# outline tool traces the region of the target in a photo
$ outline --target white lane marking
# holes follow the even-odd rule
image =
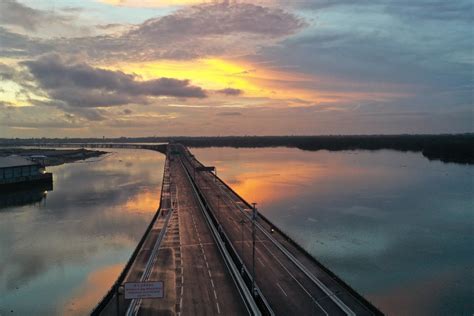
[[[287,294],[278,282],[275,284],[278,286],[285,296],[289,296]]]
[[[192,214],[194,226],[194,229],[199,239],[199,245],[203,254],[203,257],[202,257],[205,261],[206,265],[208,269],[208,272],[212,287],[213,287],[213,294],[214,294],[217,311],[217,312],[220,316],[221,312],[220,307],[218,300],[217,293],[215,289],[215,285],[213,281],[211,269],[209,267],[208,260],[207,262],[207,257],[204,250],[203,244],[201,241],[199,232],[197,229],[196,222],[195,224],[194,214]],[[214,244],[212,243],[205,243],[208,244]]]
[[[267,247],[265,244],[266,243],[261,243],[273,257],[283,268],[295,281],[303,290],[312,300],[325,314],[325,315],[329,315],[327,312],[311,294],[296,278],[282,263]]]

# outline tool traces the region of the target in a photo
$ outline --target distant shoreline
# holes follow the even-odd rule
[[[21,148],[9,147],[1,148],[0,146],[0,156],[18,155],[23,157],[40,156],[46,156],[43,158],[35,158],[38,160],[43,160],[45,166],[56,166],[61,165],[66,163],[70,163],[91,158],[100,156],[108,152],[94,150],[80,149],[67,150],[59,149],[37,149]]]
[[[474,134],[464,134],[462,135],[406,135],[384,136],[315,136],[303,137],[299,136],[281,137],[238,137],[204,138],[185,138],[175,140],[187,146],[199,148],[208,147],[260,148],[271,147],[279,147],[296,148],[301,150],[312,151],[325,150],[332,151],[355,150],[367,150],[371,151],[382,150],[392,150],[404,152],[411,152],[420,153],[426,158],[431,161],[436,160],[446,163],[469,164],[474,164]]]
[[[349,150],[378,150],[387,149],[405,152],[418,152],[430,160],[437,160],[447,163],[474,164],[474,133],[461,134],[421,135],[365,135],[343,136],[234,136],[212,137],[188,137],[184,136],[174,137],[98,138],[88,138],[48,139],[44,138],[38,139],[0,139],[0,146],[22,146],[43,144],[92,143],[155,143],[178,142],[190,147],[223,147],[246,148],[285,147],[311,151],[324,150],[334,151]]]

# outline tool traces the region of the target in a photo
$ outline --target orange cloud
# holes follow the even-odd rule
[[[227,60],[216,58],[207,58],[203,59],[181,61],[173,60],[162,60],[151,62],[129,63],[119,63],[107,66],[108,69],[120,70],[129,73],[134,73],[140,75],[144,81],[159,77],[166,77],[180,79],[190,79],[194,85],[197,85],[207,90],[220,90],[228,88],[238,89],[242,91],[245,97],[269,98],[274,99],[287,99],[296,97],[309,100],[313,102],[319,101],[329,102],[330,99],[322,96],[317,92],[309,90],[285,87],[283,83],[309,82],[315,78],[301,73],[283,71],[269,68],[261,64],[253,64],[249,62],[241,60]]]
[[[142,80],[151,80],[155,78],[166,77],[184,80],[189,79],[192,83],[206,90],[218,91],[229,88],[241,90],[242,94],[234,97],[239,97],[242,105],[246,104],[243,98],[261,98],[260,103],[270,100],[282,100],[286,106],[304,106],[321,103],[326,104],[330,103],[371,100],[381,101],[402,96],[399,92],[365,91],[363,84],[354,83],[306,74],[296,70],[272,67],[271,63],[256,63],[239,59],[205,58],[191,60],[160,60],[149,62],[117,63],[105,66],[107,69],[118,70],[128,73],[134,73],[141,76]],[[344,90],[349,87],[348,91]]]

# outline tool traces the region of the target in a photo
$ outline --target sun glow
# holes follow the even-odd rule
[[[43,101],[47,101],[47,99],[41,96],[39,96],[31,92],[27,92],[23,87],[16,83],[12,81],[1,81],[0,97],[0,101],[14,107],[20,107],[31,106],[31,99],[39,100]]]
[[[141,77],[142,80],[147,80],[164,77],[180,79],[189,79],[192,83],[210,91],[230,88],[242,90],[244,97],[280,99],[299,98],[309,100],[310,102],[323,101],[330,101],[315,91],[289,87],[285,87],[285,83],[310,82],[315,79],[307,75],[274,69],[265,66],[265,64],[253,64],[247,61],[235,60],[227,60],[215,58],[209,58],[188,61],[162,60],[151,62],[129,63],[120,63],[107,66],[106,69],[116,70],[120,70],[127,73],[133,73]]]
[[[371,91],[364,91],[364,87],[359,87],[357,82],[345,82],[328,77],[305,74],[297,69],[275,65],[271,62],[251,62],[246,60],[214,58],[205,58],[192,60],[160,60],[149,62],[120,63],[97,67],[113,70],[118,70],[136,75],[142,80],[149,80],[164,77],[191,81],[191,84],[196,85],[206,90],[216,97],[231,98],[218,93],[218,90],[229,88],[241,90],[241,94],[232,96],[241,106],[245,104],[260,105],[270,105],[274,107],[300,107],[325,104],[324,111],[347,111],[346,107],[336,105],[340,103],[375,101],[382,101],[405,95],[399,92],[388,92],[375,90]],[[347,91],[343,91],[348,87],[351,87]]]

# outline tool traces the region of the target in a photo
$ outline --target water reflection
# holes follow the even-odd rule
[[[250,149],[213,148],[209,149],[192,149],[197,158],[210,165],[215,165],[219,174],[240,194],[250,202],[258,202],[261,211],[314,255],[388,314],[445,315],[470,314],[474,308],[472,301],[473,283],[471,268],[474,261],[474,249],[471,237],[474,224],[473,207],[474,193],[473,188],[474,168],[468,166],[427,161],[418,154],[383,151],[310,152],[283,148]]]
[[[0,192],[0,212],[5,208],[16,206],[21,206],[31,204],[40,203],[46,199],[48,192],[52,191],[53,187],[52,183],[38,183],[34,187],[26,188],[21,188],[9,191],[5,191]]]
[[[105,284],[86,299],[81,299],[83,293],[78,288],[88,277],[95,281],[94,272],[108,267],[123,264],[129,257],[158,206],[164,159],[163,155],[151,151],[127,150],[114,150],[114,152],[102,158],[48,168],[53,172],[55,187],[54,191],[48,193],[46,202],[33,205],[11,206],[0,210],[0,314],[11,313],[26,315],[43,315],[68,314],[71,302],[80,306],[77,310],[90,310],[103,295],[111,283]]]
[[[86,280],[75,289],[70,300],[67,301],[64,305],[64,310],[62,314],[67,315],[88,315],[91,311],[91,306],[94,306],[98,303],[97,298],[102,296],[109,290],[110,286],[117,278],[117,277],[123,269],[123,264],[113,264],[115,265],[106,266],[92,272],[87,276]]]

